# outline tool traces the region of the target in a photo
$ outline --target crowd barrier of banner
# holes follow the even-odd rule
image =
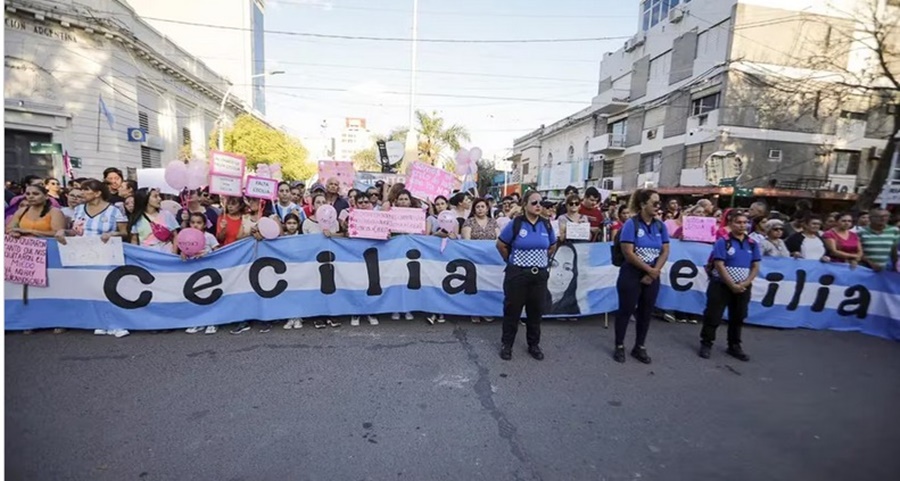
[[[84,328],[164,329],[233,322],[247,319],[270,320],[304,317],[420,311],[459,315],[501,316],[503,264],[493,241],[450,241],[442,252],[439,237],[403,235],[384,242],[355,239],[328,239],[318,234],[257,242],[248,238],[197,260],[183,261],[176,256],[126,245],[124,267],[61,267],[58,247],[52,239],[48,244],[47,288],[6,283],[6,329],[28,329],[57,327]],[[749,323],[778,327],[857,331],[900,341],[900,273],[874,273],[867,269],[808,261],[766,258],[754,286]],[[617,268],[611,265],[609,243],[560,245],[551,273],[548,291],[549,317],[575,317],[616,311],[618,303],[616,288]],[[663,275],[658,307],[701,315],[705,304],[706,274],[703,268],[709,255],[710,245],[673,241],[671,255]]]

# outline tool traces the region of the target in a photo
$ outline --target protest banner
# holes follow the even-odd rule
[[[47,240],[24,236],[17,238],[7,235],[5,239],[4,253],[5,257],[5,280],[12,283],[40,287],[47,287]]]
[[[381,240],[389,239],[394,216],[388,211],[380,211],[353,209],[350,212],[348,222],[348,230],[350,237],[357,238]]]
[[[243,179],[235,177],[230,177],[217,174],[210,174],[209,179],[209,190],[211,194],[233,197],[239,197],[243,196]]]
[[[231,177],[235,177],[243,179],[246,167],[246,159],[242,155],[212,150],[210,154],[209,170],[210,174],[214,174]]]
[[[248,176],[246,181],[245,194],[247,197],[263,199],[269,200],[273,200],[277,198],[278,188],[278,181],[274,179],[254,176]]]
[[[355,169],[352,162],[348,161],[327,161],[323,160],[318,162],[318,178],[320,183],[325,184],[329,178],[336,178],[340,184],[340,192],[343,196],[353,187],[356,174]]]
[[[682,240],[711,243],[715,242],[715,236],[717,228],[717,219],[708,217],[698,217],[688,216],[683,218],[682,229]],[[670,236],[673,233],[669,232]]]
[[[425,222],[426,214],[424,210],[417,208],[407,208],[391,207],[390,213],[392,217],[392,221],[390,231],[394,233],[421,234],[425,234]]]
[[[433,167],[421,162],[414,162],[410,168],[406,187],[414,197],[421,199],[432,200],[438,196],[448,196],[458,182],[454,175],[439,168]]]
[[[119,266],[124,265],[124,256],[122,239],[118,237],[112,237],[105,244],[99,236],[66,237],[66,245],[58,244],[61,266],[66,267],[91,266]]]
[[[116,267],[61,267],[53,239],[48,241],[48,288],[28,290],[28,303],[23,302],[23,285],[5,283],[6,329],[73,328],[173,329],[199,325],[221,324],[247,319],[272,320],[300,317],[357,315],[420,311],[469,316],[500,316],[503,304],[504,263],[493,242],[454,240],[441,252],[442,239],[431,236],[403,235],[384,241],[326,238],[322,236],[289,236],[261,242],[249,238],[188,263],[173,255],[125,244],[125,265]],[[900,274],[893,272],[876,273],[866,268],[814,261],[765,257],[753,286],[747,323],[783,328],[829,329],[860,332],[900,341]],[[610,243],[560,244],[556,253],[548,284],[547,317],[571,317],[609,313],[619,308],[616,284],[619,269],[611,264]],[[707,274],[703,268],[710,253],[710,245],[672,240],[669,260],[662,270],[657,308],[701,315],[706,303]],[[88,312],[92,315],[59,316],[60,312]]]
[[[591,228],[590,223],[586,222],[580,223],[566,222],[566,240],[591,240]]]

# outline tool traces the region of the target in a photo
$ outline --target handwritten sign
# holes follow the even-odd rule
[[[210,174],[214,174],[232,177],[243,178],[245,173],[246,159],[241,155],[218,151],[211,151],[210,154],[209,170]]]
[[[432,200],[438,196],[447,196],[457,183],[457,179],[450,173],[438,168],[430,166],[421,162],[414,162],[410,168],[408,180],[406,186],[413,196],[422,199]]]
[[[704,242],[711,243],[715,242],[715,235],[717,228],[717,219],[708,217],[696,217],[688,216],[683,218],[682,228],[683,240],[688,241]]]
[[[389,238],[393,221],[393,215],[388,211],[379,211],[352,209],[349,216],[348,223],[348,231],[351,238],[361,238],[381,240],[385,240]]]
[[[578,223],[568,222],[566,224],[566,239],[571,240],[591,240],[591,227],[589,222]]]
[[[242,185],[243,183],[241,178],[236,177],[232,177],[216,174],[210,174],[209,181],[209,188],[211,194],[235,197],[241,197],[243,194]]]
[[[110,238],[105,244],[98,235],[97,236],[67,237],[65,245],[58,244],[62,267],[97,266],[124,266],[124,257],[122,239],[117,237]]]
[[[319,182],[325,184],[329,178],[336,178],[340,184],[340,191],[342,195],[346,194],[349,190],[354,187],[354,182],[356,174],[352,161],[318,161],[318,174]]]
[[[245,193],[247,197],[271,200],[277,199],[278,187],[278,181],[274,179],[254,176],[248,176],[246,184]]]
[[[425,234],[425,222],[426,214],[424,210],[415,208],[404,208],[394,207],[389,211],[392,216],[391,232],[396,233],[421,234]]]
[[[46,262],[47,252],[47,241],[30,237],[15,238],[10,236],[5,236],[5,280],[13,283],[41,287],[47,287],[47,266]]]

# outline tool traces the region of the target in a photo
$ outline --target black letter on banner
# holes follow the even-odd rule
[[[771,307],[775,304],[775,299],[779,286],[779,282],[784,279],[784,275],[777,272],[773,272],[766,275],[765,279],[769,282],[766,293],[761,303],[765,307]]]
[[[811,307],[811,311],[816,312],[822,312],[825,308],[825,306],[830,290],[827,286],[833,285],[835,279],[834,275],[826,274],[820,277],[819,282],[823,287],[818,288],[816,297]]]
[[[449,274],[443,281],[442,285],[445,292],[449,294],[456,294],[463,291],[468,295],[472,295],[477,293],[477,286],[476,267],[474,263],[467,260],[458,259],[448,263],[446,270]],[[454,280],[464,281],[459,286],[453,287],[451,283]],[[457,274],[456,271],[460,266],[466,270],[465,274]]]
[[[861,285],[856,285],[846,289],[844,295],[848,298],[841,302],[837,310],[838,314],[842,316],[856,315],[856,318],[863,319],[867,316],[868,310],[871,300],[871,295],[868,289]],[[858,306],[858,308],[851,310],[846,309],[850,306]],[[850,298],[851,295],[859,294],[859,298]]]
[[[198,305],[209,305],[214,303],[220,299],[223,294],[222,289],[213,289],[211,293],[206,297],[201,297],[197,295],[198,292],[220,285],[223,280],[219,272],[215,269],[207,268],[199,271],[191,275],[186,281],[183,290],[184,297],[189,301]],[[202,285],[196,283],[205,277],[209,277],[210,282]]]
[[[380,283],[380,275],[378,255],[378,250],[373,247],[365,250],[363,255],[366,266],[368,278],[368,284],[367,295],[372,296],[380,296],[383,292]]]
[[[335,267],[331,263],[335,261],[335,255],[329,251],[323,251],[316,256],[317,261],[322,264],[319,268],[320,278],[320,291],[324,294],[334,294],[336,291],[335,276]]]
[[[693,280],[697,275],[699,271],[694,263],[688,260],[678,260],[673,265],[670,271],[670,284],[673,289],[680,292],[688,291],[693,287],[694,283],[690,281],[683,284],[678,281],[682,279],[688,279]],[[685,272],[681,272],[686,269],[688,270]]]
[[[792,311],[797,309],[799,305],[801,295],[805,285],[806,276],[806,272],[802,270],[796,270],[796,278],[794,295],[789,303],[786,307],[787,310]]]
[[[416,249],[412,249],[406,252],[406,257],[413,262],[407,263],[409,276],[407,287],[408,289],[415,290],[421,289],[421,264],[415,260],[421,258],[421,253]]]
[[[118,267],[111,271],[107,276],[104,282],[103,290],[107,298],[110,302],[118,307],[125,309],[136,309],[145,307],[151,302],[153,295],[151,291],[147,290],[142,291],[138,298],[134,301],[126,299],[119,294],[117,290],[118,285],[122,278],[129,276],[136,276],[142,284],[149,285],[155,281],[155,277],[149,272],[141,267],[127,265]]]
[[[253,289],[261,298],[273,298],[284,292],[288,286],[287,282],[282,279],[277,281],[273,289],[267,291],[262,288],[259,281],[259,275],[263,268],[269,267],[273,269],[277,275],[286,273],[286,264],[279,259],[268,257],[258,258],[251,266],[250,271],[250,282]]]

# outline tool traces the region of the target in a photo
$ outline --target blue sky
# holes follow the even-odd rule
[[[451,44],[419,43],[417,91],[423,94],[441,94],[455,97],[419,95],[416,104],[418,109],[436,110],[450,122],[466,125],[472,135],[472,145],[482,147],[486,156],[504,156],[515,138],[545,123],[550,123],[587,106],[597,89],[600,58],[604,52],[618,49],[625,40],[540,44]],[[284,70],[288,73],[268,79],[267,115],[276,125],[284,125],[297,135],[315,135],[323,119],[366,117],[373,132],[384,132],[407,123],[410,56],[410,43],[339,40],[284,36],[270,33],[266,37],[267,68]],[[631,36],[637,29],[638,0],[419,0],[419,38],[478,39],[518,39]],[[412,0],[267,0],[266,30],[297,31],[330,34],[410,38],[412,22]],[[349,93],[314,89],[349,89]],[[535,102],[503,99],[541,99]]]

